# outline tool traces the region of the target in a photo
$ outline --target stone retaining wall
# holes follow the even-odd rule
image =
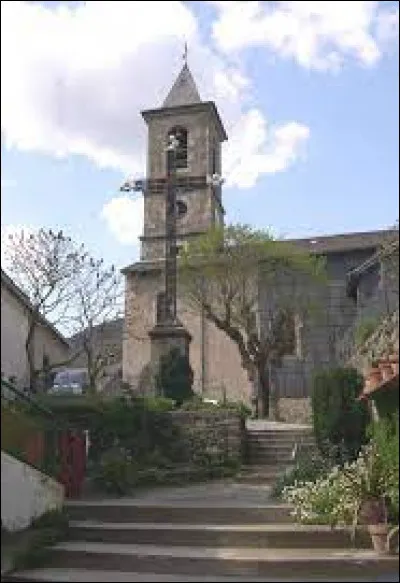
[[[174,411],[169,413],[172,417],[174,422],[180,429],[182,433],[182,438],[187,444],[190,454],[190,462],[198,464],[206,464],[208,459],[213,463],[218,463],[218,459],[223,463],[229,460],[241,462],[244,454],[245,432],[245,426],[244,421],[238,413],[229,411]]]
[[[311,400],[308,396],[307,398],[279,398],[278,408],[279,414],[279,420],[289,423],[304,424],[312,424],[312,417]]]

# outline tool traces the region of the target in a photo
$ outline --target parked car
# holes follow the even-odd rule
[[[58,395],[72,394],[77,395],[82,395],[88,386],[88,374],[86,369],[65,369],[56,373],[53,382],[52,387],[48,390],[49,394]]]

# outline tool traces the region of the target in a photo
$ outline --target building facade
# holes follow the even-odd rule
[[[2,377],[15,383],[18,388],[25,388],[29,386],[29,368],[25,345],[28,332],[28,319],[31,306],[28,297],[2,269],[1,274],[1,369]],[[38,371],[43,368],[43,364],[47,361],[51,366],[68,360],[70,347],[68,342],[52,324],[42,317],[35,328],[32,346],[35,367]]]
[[[176,157],[177,221],[178,247],[216,224],[223,224],[224,212],[221,188],[212,186],[210,178],[215,173],[221,175],[221,146],[227,136],[214,103],[202,101],[186,63],[161,108],[141,112],[148,129],[147,174],[144,191],[144,231],[141,240],[141,260],[125,268],[125,316],[123,340],[123,379],[136,391],[144,393],[148,392],[150,369],[150,342],[148,334],[156,322],[158,299],[163,289],[163,259],[165,252],[165,209],[166,149],[169,134],[173,133],[178,136],[179,145]],[[292,353],[285,356],[281,367],[274,372],[275,385],[282,399],[304,399],[309,395],[312,375],[316,367],[330,365],[336,361],[335,347],[338,339],[351,324],[357,312],[357,300],[348,293],[347,274],[375,254],[386,233],[378,231],[302,239],[292,242],[309,251],[326,257],[329,282],[322,297],[318,297],[323,317],[318,321],[296,323],[296,346]],[[199,312],[195,312],[185,305],[184,298],[178,297],[178,316],[191,335],[190,358],[194,374],[194,390],[205,396],[220,399],[225,397],[250,403],[252,386],[242,366],[237,346]],[[260,327],[267,326],[261,314],[266,313],[270,295],[261,280],[259,294]],[[378,269],[371,277],[371,288],[379,286],[380,276]]]

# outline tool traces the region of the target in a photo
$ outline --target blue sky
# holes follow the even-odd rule
[[[90,2],[88,6],[75,2],[2,2],[2,112],[2,235],[17,228],[62,228],[97,255],[121,267],[138,258],[138,237],[142,228],[142,201],[123,198],[117,189],[128,174],[143,175],[145,159],[145,131],[139,109],[159,106],[179,71],[184,40],[189,42],[189,63],[204,98],[216,100],[230,137],[224,152],[224,199],[228,221],[248,223],[260,228],[273,227],[278,234],[293,237],[385,228],[398,219],[399,157],[399,127],[398,2],[353,2],[168,2]]]

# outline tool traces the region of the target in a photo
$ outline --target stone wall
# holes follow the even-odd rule
[[[278,403],[279,419],[285,422],[300,424],[311,424],[312,420],[311,398],[280,398]]]
[[[251,387],[246,373],[242,367],[237,345],[229,339],[225,333],[219,330],[208,320],[202,320],[202,315],[186,306],[184,300],[178,296],[178,314],[184,325],[193,338],[190,347],[190,361],[194,374],[193,391],[206,397],[221,400],[226,396],[229,400],[250,403]],[[136,391],[141,394],[148,394],[149,388],[146,367],[150,361],[150,342],[148,334],[156,322],[156,293],[163,290],[163,281],[161,272],[149,271],[145,274],[135,273],[127,273],[125,281],[125,328],[123,338],[123,379]]]
[[[245,426],[244,421],[236,412],[226,411],[175,411],[170,413],[175,423],[181,430],[182,439],[187,442],[187,446],[190,452],[191,463],[202,464],[208,459],[217,465],[219,460],[223,463],[229,460],[241,462],[244,454],[245,432]]]

